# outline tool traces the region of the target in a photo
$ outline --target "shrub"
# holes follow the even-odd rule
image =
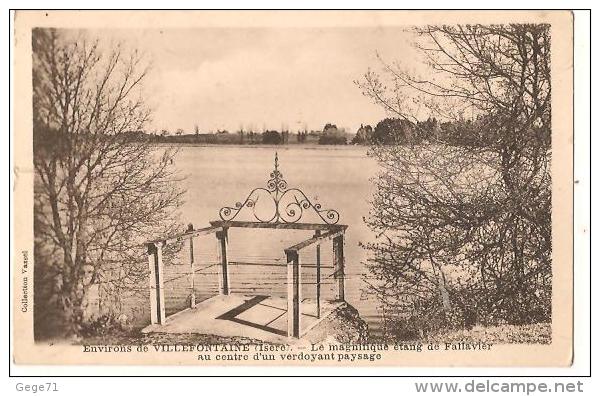
[[[279,133],[279,132],[272,130],[274,131],[267,131],[263,132],[262,137],[262,143],[265,144],[280,144],[282,143],[282,139],[280,134]]]
[[[116,314],[110,313],[112,314],[104,314],[89,322],[81,324],[81,328],[80,335],[84,337],[103,336],[118,333],[124,331],[122,323],[119,319]]]
[[[323,134],[319,139],[318,143],[321,145],[346,145],[347,141],[346,137],[339,134]]]

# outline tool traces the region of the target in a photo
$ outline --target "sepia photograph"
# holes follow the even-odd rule
[[[17,230],[14,261],[15,359],[17,363],[381,365],[570,365],[572,357],[572,143],[572,15],[568,12],[327,12],[243,11],[229,12],[19,11],[15,17],[17,92],[16,185],[15,196]]]

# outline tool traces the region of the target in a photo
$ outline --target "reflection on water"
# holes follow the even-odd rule
[[[186,178],[186,201],[183,207],[181,220],[198,228],[207,226],[209,221],[218,219],[220,208],[244,200],[254,187],[265,187],[273,167],[275,152],[279,154],[279,168],[289,188],[300,187],[311,201],[321,203],[323,207],[337,210],[340,214],[339,224],[347,224],[345,252],[346,264],[346,300],[357,308],[373,333],[377,333],[381,322],[376,301],[365,293],[366,286],[361,278],[365,271],[366,252],[357,244],[372,240],[372,234],[362,221],[363,217],[368,215],[372,187],[369,179],[379,170],[376,162],[366,156],[366,147],[259,147],[210,146],[206,147],[182,147],[174,163]],[[311,231],[239,229],[232,229],[229,235],[229,257],[232,262],[230,277],[233,292],[286,296],[286,273],[283,249],[312,236]],[[195,239],[194,247],[198,269],[194,285],[199,301],[218,291],[217,267],[211,267],[217,260],[216,240],[213,235]],[[179,274],[187,272],[185,256],[181,261],[170,263],[166,279],[175,279],[165,284],[166,310],[176,311],[186,304],[185,298],[189,291],[189,277],[174,278]],[[316,252],[313,248],[302,252],[301,261],[306,266],[303,270],[303,297],[313,298],[316,291],[314,262]],[[331,277],[331,241],[322,245],[323,285],[322,294],[325,299],[333,295],[333,281]],[[300,221],[313,222],[320,221],[309,213]],[[235,263],[257,263],[267,263],[267,266],[236,265]],[[252,220],[241,217],[235,220]]]

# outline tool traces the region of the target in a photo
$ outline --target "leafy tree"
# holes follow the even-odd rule
[[[323,129],[323,133],[325,133],[329,130],[336,130],[338,129],[336,125],[335,124],[327,123],[326,123]]]
[[[417,123],[416,132],[418,136],[418,140],[421,142],[426,141],[438,140],[442,137],[441,134],[441,128],[439,123],[435,117],[430,117],[425,121],[418,121]]]
[[[373,144],[387,145],[411,143],[416,141],[416,136],[414,124],[406,119],[396,118],[386,118],[377,124],[373,132],[371,140]]]
[[[362,123],[356,134],[353,138],[351,142],[353,144],[366,144],[370,143],[372,139],[373,129],[370,125],[363,126]]]
[[[268,130],[262,133],[262,143],[265,144],[273,144],[277,145],[282,143],[282,138],[279,132],[272,130]]]
[[[337,126],[334,124],[327,123],[324,128],[323,131],[319,137],[318,143],[321,145],[346,145],[347,141],[345,134],[343,130],[338,130]]]
[[[299,143],[303,143],[306,141],[308,133],[305,129],[304,131],[299,131],[297,135],[297,140]]]

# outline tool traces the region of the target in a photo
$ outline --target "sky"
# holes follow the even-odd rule
[[[96,31],[107,43],[120,42],[125,46],[139,49],[151,63],[151,69],[144,85],[144,93],[153,111],[152,121],[147,129],[175,131],[179,128],[192,133],[196,124],[201,131],[252,129],[257,130],[287,128],[292,131],[303,129],[322,129],[326,123],[332,123],[353,133],[362,124],[374,125],[386,116],[385,111],[362,94],[354,81],[360,79],[369,68],[378,69],[380,64],[376,57],[377,52],[387,61],[398,61],[409,65],[413,58],[410,34],[397,27],[356,28],[220,28],[143,30],[131,29]]]

